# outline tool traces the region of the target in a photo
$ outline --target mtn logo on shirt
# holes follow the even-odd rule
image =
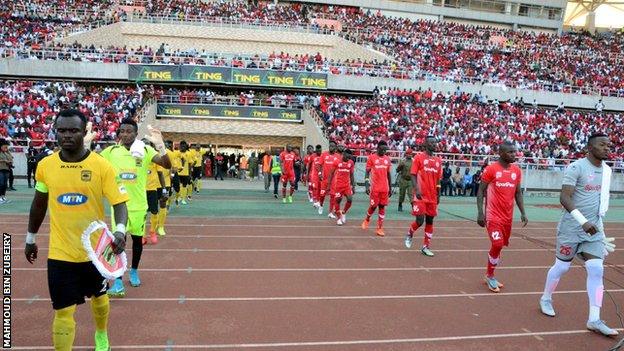
[[[79,193],[66,193],[59,196],[58,195],[57,201],[62,204],[70,206],[79,205],[83,204],[87,202],[88,198],[87,196]]]
[[[123,180],[133,180],[137,178],[137,175],[135,173],[131,173],[129,172],[127,173],[120,173],[119,177]]]

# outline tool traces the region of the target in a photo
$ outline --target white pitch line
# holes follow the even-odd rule
[[[356,239],[379,240],[399,240],[403,241],[405,237],[393,236],[387,236],[382,239],[375,236],[365,235],[331,236],[333,235],[319,236],[291,235],[208,235],[198,234],[192,235],[184,234],[180,235],[174,234],[166,236],[165,240],[170,237],[175,239],[180,238],[210,239],[215,238],[231,238],[235,239],[239,238],[260,239]],[[488,240],[486,233],[484,231],[483,235],[465,236],[450,236],[434,235],[435,240]],[[530,237],[532,239],[555,240],[556,236],[548,237],[543,236],[539,237]],[[49,234],[37,234],[37,236],[45,237],[49,237]],[[23,234],[10,234],[13,236],[27,236]]]
[[[408,295],[365,295],[343,296],[307,296],[257,297],[185,297],[185,302],[191,301],[200,302],[239,302],[262,301],[307,301],[356,300],[384,300],[407,299],[421,299],[452,298],[463,297],[467,298],[472,297],[489,297],[541,295],[544,291],[536,291],[534,292],[520,292],[500,293],[494,294],[490,292],[466,294],[459,293],[453,294],[430,294]],[[179,302],[180,296],[169,298],[124,298],[118,301],[148,302]],[[36,301],[50,301],[50,298],[13,298],[12,301],[27,301],[31,302]],[[586,290],[571,290],[569,291],[557,291],[556,294],[586,294]],[[624,289],[609,289],[610,293],[624,292]]]
[[[585,329],[581,330],[545,331],[542,332],[494,334],[438,337],[394,339],[380,339],[358,340],[330,341],[290,342],[257,343],[239,344],[215,344],[193,345],[121,345],[115,346],[115,349],[149,349],[153,350],[160,349],[227,349],[260,348],[298,347],[333,346],[364,345],[400,344],[433,342],[460,341],[472,340],[495,339],[521,337],[554,336],[580,334],[587,334],[592,332]],[[16,350],[53,350],[53,347],[41,346],[18,346],[12,348]],[[94,346],[75,346],[74,349],[86,350],[92,350]],[[624,329],[618,327],[617,331],[623,331]]]
[[[158,252],[227,252],[231,253],[242,252],[253,252],[296,253],[376,253],[395,253],[416,254],[420,254],[420,251],[416,250],[410,250],[402,248],[390,249],[214,249],[188,248],[173,248],[169,249],[165,248],[149,248],[149,251]],[[435,252],[460,253],[485,252],[489,252],[489,249],[436,249]],[[554,249],[532,248],[534,249],[505,249],[504,252],[547,252],[554,251]],[[12,250],[19,250],[23,247],[13,247]],[[39,251],[44,251],[49,250],[46,248],[40,248]],[[615,251],[623,251],[624,249],[615,249]]]
[[[385,268],[381,267],[363,268],[198,268],[192,267],[191,272],[355,272],[400,271],[446,271],[469,270],[483,270],[484,266],[470,267],[461,266],[463,267],[391,267]],[[189,272],[189,267],[184,268],[141,268],[141,272]],[[518,270],[541,269],[548,269],[552,266],[499,266],[496,270]],[[11,268],[15,271],[47,271],[47,268],[28,268]],[[572,265],[571,268],[584,268],[583,266],[577,265]],[[618,268],[624,268],[624,265],[613,265]]]
[[[262,228],[292,228],[301,229],[302,227],[325,228],[339,228],[335,225],[320,225],[308,223],[296,224],[254,224],[236,223],[214,224],[190,224],[170,223],[165,226],[168,227],[239,227]],[[524,228],[520,226],[520,223],[514,223],[518,226],[513,228],[514,231],[548,230],[556,231],[556,226],[550,227],[528,227]],[[460,229],[464,230],[473,228],[468,228],[465,226],[435,226],[436,229]],[[383,227],[386,229],[406,229],[410,226],[407,224],[403,226],[397,226],[387,225]],[[27,225],[28,221],[20,221],[16,222],[3,222],[3,224],[23,225]],[[608,232],[624,232],[624,228],[608,228]],[[342,228],[355,228],[360,229],[360,225],[350,225],[346,226],[342,226]],[[295,219],[296,220],[321,221],[319,220]],[[613,223],[609,222],[608,224],[616,225],[622,223]],[[482,229],[475,224],[474,229]],[[292,219],[278,219],[275,220],[282,220],[287,221]],[[49,225],[49,223],[45,223],[43,225]]]

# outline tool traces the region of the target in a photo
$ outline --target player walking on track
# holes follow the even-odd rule
[[[523,226],[527,226],[528,220],[525,212],[521,187],[521,170],[515,163],[517,150],[514,144],[510,142],[505,142],[499,146],[499,160],[486,167],[482,175],[477,197],[477,204],[478,216],[477,223],[482,227],[486,228],[491,244],[488,259],[485,281],[489,289],[497,294],[503,286],[495,277],[494,271],[499,262],[501,252],[504,246],[508,246],[511,235],[514,199],[521,213],[521,219]],[[486,200],[485,208],[486,213],[484,217],[484,196]]]
[[[340,160],[340,155],[336,154],[336,143],[332,141],[329,144],[329,150],[322,153],[320,157],[321,170],[318,213],[319,215],[323,213],[323,209],[325,197],[328,195],[330,196],[329,214],[330,218],[335,218],[332,211],[333,209],[333,205],[331,200],[331,196],[333,196],[329,193],[330,187],[329,179],[329,174],[332,170],[334,166],[334,162],[336,159]]]
[[[300,157],[293,150],[291,145],[287,145],[286,150],[281,152],[279,156],[281,165],[281,176],[280,180],[282,184],[282,191],[283,203],[287,202],[292,203],[293,201],[293,194],[295,190],[295,176],[294,163]],[[287,183],[291,184],[288,199],[286,196],[287,188]]]
[[[146,187],[148,172],[151,162],[168,169],[172,167],[160,132],[147,126],[151,134],[146,138],[156,146],[158,153],[151,147],[146,145],[137,138],[138,127],[135,121],[131,119],[124,119],[121,123],[118,132],[120,143],[102,150],[101,155],[111,163],[116,171],[118,182],[126,187],[129,196],[128,207],[128,213],[127,232],[131,234],[132,240],[132,264],[130,272],[130,284],[134,287],[138,287],[141,283],[138,272],[138,268],[143,249],[143,238],[148,206],[146,194]],[[116,279],[108,294],[114,297],[125,297],[125,289],[123,284],[122,277]]]
[[[611,174],[611,170],[604,161],[608,159],[611,142],[606,134],[593,134],[588,141],[588,155],[584,158],[571,163],[564,172],[560,201],[565,210],[558,224],[554,265],[548,271],[543,295],[540,300],[541,312],[554,318],[555,312],[552,303],[552,295],[556,288],[561,277],[569,270],[571,262],[576,255],[585,261],[585,266],[587,273],[586,285],[589,302],[589,317],[586,325],[587,329],[609,336],[619,335],[617,331],[609,327],[600,318],[600,311],[602,304],[604,289],[603,283],[604,265],[604,259],[607,254],[614,251],[613,238],[606,238],[604,230],[603,218],[608,208]]]
[[[31,205],[25,249],[26,259],[32,264],[37,258],[38,248],[35,242],[36,235],[45,217],[48,206],[50,210],[50,238],[47,263],[48,271],[48,284],[54,315],[52,329],[54,349],[61,351],[72,351],[76,327],[74,316],[77,305],[85,303],[85,297],[90,297],[91,309],[96,327],[95,336],[95,351],[106,351],[110,349],[107,331],[110,307],[106,293],[107,283],[91,261],[81,241],[82,232],[95,220],[104,221],[104,196],[113,207],[116,225],[114,235],[114,254],[120,254],[125,248],[125,227],[128,217],[126,205],[128,195],[123,187],[117,184],[115,171],[110,163],[98,155],[86,149],[83,144],[87,121],[85,115],[76,110],[65,110],[60,112],[55,122],[56,135],[61,150],[41,160],[37,168],[36,175],[35,195]],[[94,247],[98,242],[94,235],[91,243]]]
[[[335,161],[333,170],[329,176],[329,180],[332,185],[333,197],[335,204],[333,206],[336,212],[337,221],[337,225],[342,225],[346,223],[346,214],[352,205],[353,187],[355,183],[354,178],[354,174],[355,164],[351,158],[352,154],[349,149],[345,149],[342,153],[342,158]],[[340,204],[343,197],[346,197],[346,202],[343,210],[340,209]]]
[[[391,160],[386,154],[388,148],[386,141],[379,141],[376,153],[369,155],[366,166],[365,184],[366,194],[370,196],[370,205],[365,218],[361,225],[362,229],[366,230],[369,226],[371,217],[379,207],[376,235],[380,236],[385,236],[383,229],[383,224],[385,217],[385,208],[389,202],[391,183]]]
[[[437,142],[436,138],[432,136],[428,136],[425,140],[425,151],[417,154],[411,165],[411,179],[414,192],[412,203],[412,213],[415,217],[415,221],[411,225],[405,239],[405,245],[408,249],[412,247],[412,240],[414,232],[425,223],[425,230],[421,252],[424,256],[433,257],[434,253],[430,249],[430,245],[433,234],[433,223],[434,219],[437,215],[437,209],[440,199],[440,181],[442,177],[441,158],[433,155],[437,148]]]

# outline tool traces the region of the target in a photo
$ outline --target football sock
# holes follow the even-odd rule
[[[585,266],[587,273],[587,291],[589,299],[589,316],[588,321],[593,322],[600,319],[600,311],[602,304],[604,290],[603,281],[604,268],[602,259],[590,259],[585,262]]]
[[[91,297],[91,308],[93,316],[94,321],[96,326],[96,330],[103,331],[107,330],[109,314],[110,309],[109,298],[107,294],[104,294],[98,297]]]
[[[74,314],[77,306],[75,305],[61,309],[55,311],[52,329],[53,331],[53,343],[56,351],[71,351],[73,346],[76,326],[74,318]]]
[[[494,277],[494,272],[499,262],[500,254],[502,250],[503,246],[502,243],[492,243],[490,250],[488,254],[487,273],[487,277],[491,277],[490,278]]]
[[[429,247],[432,238],[433,232],[433,224],[426,224],[425,227],[425,232],[423,242],[423,247]]]
[[[549,269],[542,298],[548,300],[552,299],[552,293],[555,291],[560,279],[570,268],[571,262],[567,262],[560,260],[557,257],[553,266]]]

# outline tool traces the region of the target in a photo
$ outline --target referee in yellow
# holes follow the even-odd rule
[[[32,265],[37,259],[38,248],[35,242],[36,235],[45,217],[48,207],[50,208],[50,239],[47,264],[49,291],[55,313],[52,327],[54,348],[58,351],[72,351],[76,327],[74,317],[76,306],[85,302],[85,297],[91,297],[91,308],[96,327],[95,336],[95,351],[106,351],[110,349],[107,331],[110,306],[107,294],[107,282],[90,261],[81,241],[81,235],[91,222],[104,219],[104,196],[114,208],[116,223],[127,223],[128,214],[126,206],[128,199],[125,189],[117,184],[115,171],[110,163],[100,156],[86,149],[83,145],[87,121],[84,114],[76,110],[65,110],[60,112],[55,122],[56,137],[61,150],[41,160],[37,168],[35,194],[31,205],[25,249],[26,258]],[[125,225],[119,224],[114,230],[114,253],[119,254],[125,249]],[[92,246],[97,246],[97,239],[92,237]]]

